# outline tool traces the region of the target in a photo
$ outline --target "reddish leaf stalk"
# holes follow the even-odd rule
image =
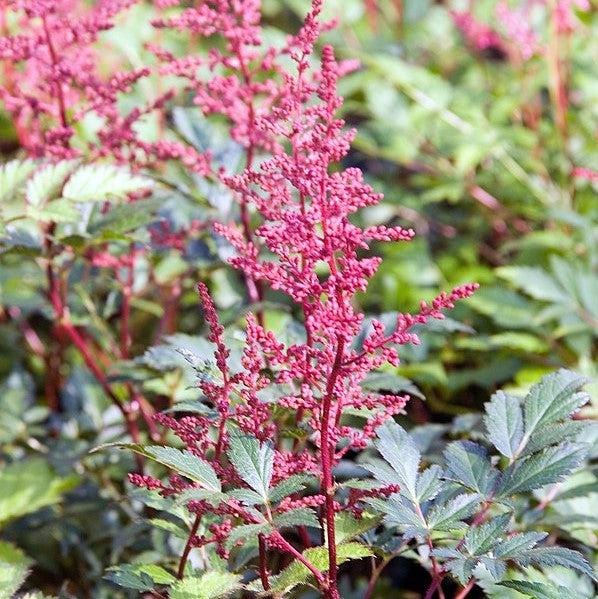
[[[468,582],[455,597],[454,599],[463,599],[468,595],[475,585],[475,581],[472,577]]]
[[[317,568],[298,551],[278,532],[274,532],[272,536],[280,547],[292,555],[312,573],[323,590],[326,591],[328,583],[327,579],[322,574]]]
[[[184,573],[190,552],[193,547],[193,540],[197,533],[201,520],[202,516],[198,513],[195,518],[184,548],[183,553],[181,557],[177,571],[177,578],[181,580],[184,576]]]
[[[267,549],[265,539],[263,534],[258,534],[259,556],[259,565],[260,577],[264,590],[266,591],[270,590],[270,585],[268,572],[267,565]]]

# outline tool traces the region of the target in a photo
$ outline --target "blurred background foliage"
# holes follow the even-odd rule
[[[414,392],[407,414],[417,424],[444,423],[465,412],[478,411],[496,388],[524,390],[544,374],[564,366],[589,376],[591,394],[598,392],[598,205],[595,182],[577,174],[575,168],[598,169],[598,10],[575,10],[574,30],[556,36],[544,5],[530,2],[529,20],[542,50],[525,57],[496,16],[497,0],[434,2],[430,0],[326,0],[326,15],[340,22],[326,37],[342,58],[357,58],[363,66],[342,81],[345,119],[359,131],[347,164],[361,167],[374,187],[384,192],[385,202],[358,215],[365,224],[401,224],[417,230],[415,242],[380,246],[384,262],[360,302],[367,315],[377,316],[416,309],[418,302],[461,282],[478,281],[482,287],[473,299],[458,306],[444,322],[421,331],[422,344],[404,350],[400,368],[388,370],[393,385]],[[123,597],[103,575],[108,565],[179,553],[182,542],[163,521],[149,528],[138,517],[140,506],[122,483],[134,464],[129,455],[88,453],[92,447],[127,434],[118,413],[72,347],[65,346],[57,406],[48,405],[48,363],[36,349],[35,336],[44,344],[63,344],[53,336],[52,311],[44,290],[43,250],[36,235],[47,217],[33,214],[29,228],[0,230],[0,473],[0,583],[12,580],[14,592],[29,571],[28,585],[62,597]],[[211,349],[200,333],[203,325],[194,286],[199,279],[208,281],[234,344],[243,342],[237,333],[247,306],[241,279],[224,264],[229,249],[205,227],[190,225],[237,217],[234,203],[224,190],[172,164],[153,175],[160,183],[141,211],[123,203],[105,215],[95,211],[83,224],[62,213],[57,239],[70,249],[58,259],[68,281],[72,320],[87,331],[115,389],[124,396],[128,385],[137,385],[156,410],[173,409],[196,396],[193,384]],[[214,152],[216,161],[232,171],[242,166],[240,149],[227,138],[222,123],[206,121],[183,92],[169,108],[166,124],[148,117],[142,131],[150,140],[162,133]],[[154,60],[143,45],[156,37],[150,21],[156,10],[149,2],[136,5],[99,42],[105,67],[138,67]],[[117,354],[122,285],[107,271],[84,263],[85,252],[101,247],[113,256],[125,255],[133,243],[145,248],[132,269],[132,344],[129,357]],[[306,0],[264,0],[265,37],[276,44],[297,27],[309,4]],[[267,325],[281,335],[294,335],[294,313],[281,297],[272,293],[264,304]],[[497,31],[503,42],[480,47],[459,22],[464,10]],[[123,111],[144,102],[175,82],[155,76],[141,81],[123,101]],[[20,156],[16,132],[0,106],[0,149],[3,161]],[[164,42],[179,52],[200,51],[200,42],[162,33]],[[77,125],[82,148],[100,125],[89,116]],[[176,249],[159,234],[187,231]],[[582,417],[595,418],[595,403],[583,409]],[[558,94],[559,84],[569,90],[566,106]],[[2,205],[3,217],[11,216],[11,204]],[[587,512],[598,509],[595,493]],[[518,10],[528,3],[519,0],[510,6]]]

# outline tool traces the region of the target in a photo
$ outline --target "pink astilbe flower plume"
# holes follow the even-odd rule
[[[338,78],[348,69],[337,61],[331,46],[323,46],[320,68],[312,67],[313,46],[327,26],[319,22],[322,1],[315,0],[298,34],[290,37],[281,52],[292,59],[295,68],[284,70],[276,64],[277,51],[260,46],[258,1],[217,1],[203,3],[157,25],[188,29],[199,35],[221,34],[226,39],[228,53],[213,52],[211,65],[230,69],[234,75],[217,75],[206,85],[195,79],[196,62],[174,61],[163,68],[186,75],[197,93],[196,101],[206,113],[216,112],[228,116],[233,137],[249,151],[245,168],[240,174],[221,173],[221,179],[255,215],[260,224],[248,233],[246,224],[215,224],[215,231],[229,241],[237,254],[229,261],[252,282],[288,295],[301,312],[304,334],[302,341],[283,343],[252,313],[248,317],[240,370],[233,372],[216,311],[205,286],[200,284],[199,291],[214,350],[217,375],[199,382],[206,401],[214,408],[212,415],[179,419],[161,417],[163,422],[185,441],[190,450],[211,462],[224,481],[236,479],[225,459],[231,429],[237,429],[275,447],[273,480],[294,474],[315,473],[320,481],[319,493],[308,498],[292,497],[276,508],[280,510],[307,504],[319,508],[328,539],[329,571],[315,576],[326,598],[338,599],[334,514],[345,507],[336,493],[334,469],[347,451],[364,449],[380,425],[403,410],[408,399],[406,395],[376,394],[363,388],[365,378],[386,363],[399,364],[398,346],[419,341],[412,327],[443,316],[443,310],[473,293],[477,285],[465,285],[421,305],[418,314],[399,314],[391,331],[376,320],[364,332],[364,315],[355,305],[355,295],[366,290],[382,259],[372,254],[379,242],[409,242],[415,231],[398,226],[361,228],[350,219],[359,209],[378,204],[383,196],[371,189],[358,168],[338,169],[337,165],[348,153],[355,133],[336,115],[343,102],[337,91]],[[291,414],[291,423],[305,434],[290,446],[275,410]],[[259,542],[284,551],[291,551],[278,531]],[[212,538],[197,542],[213,542],[220,546],[231,528],[223,527]],[[247,524],[252,516],[228,502],[219,514],[232,509]],[[362,415],[362,425],[357,427],[343,416],[348,411]],[[353,496],[346,507],[358,514],[357,498]],[[254,83],[260,69],[266,70],[261,83]],[[254,151],[264,154],[259,163],[251,158]]]
[[[111,28],[115,17],[138,0],[102,0],[90,8],[78,0],[9,0],[1,10],[13,12],[18,19],[20,33],[0,37],[0,60],[9,62],[11,67],[4,70],[4,84],[0,89],[0,96],[6,108],[14,117],[21,144],[34,156],[52,156],[56,158],[70,158],[80,153],[70,144],[74,133],[75,112],[85,106],[93,106],[101,115],[104,111],[107,117],[115,101],[114,94],[125,90],[147,72],[144,68],[124,76],[117,73],[107,82],[100,78],[97,71],[97,56],[92,46],[103,31]]]
[[[139,167],[147,166],[156,161],[175,160],[199,175],[210,171],[210,158],[175,140],[146,141],[141,138],[136,130],[137,124],[152,113],[162,114],[174,94],[169,90],[124,114],[119,106],[120,95],[130,93],[137,82],[151,74],[149,67],[116,70],[109,64],[107,74],[98,50],[101,33],[114,27],[115,19],[139,0],[101,0],[90,5],[81,0],[8,0],[0,9],[6,18],[9,13],[18,24],[18,33],[10,35],[5,24],[4,31],[0,31],[0,62],[4,67],[0,97],[6,109],[12,116],[20,143],[30,156],[60,159],[84,156],[89,159],[108,156],[121,163]],[[74,126],[92,112],[102,123],[94,132],[98,140],[81,140],[76,138]]]

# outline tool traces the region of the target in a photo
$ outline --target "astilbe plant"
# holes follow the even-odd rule
[[[0,98],[5,109],[11,116],[20,144],[29,159],[9,163],[0,170],[1,196],[5,205],[21,200],[19,207],[9,206],[10,217],[2,222],[2,249],[14,249],[13,238],[25,230],[46,274],[45,293],[54,323],[50,340],[45,344],[16,306],[8,308],[7,313],[26,330],[27,343],[46,363],[46,399],[52,411],[60,411],[64,354],[69,346],[74,346],[104,391],[122,414],[130,436],[139,439],[138,421],[142,414],[150,430],[156,429],[150,416],[154,410],[137,388],[127,383],[126,400],[109,380],[104,357],[111,355],[111,362],[131,359],[131,318],[135,271],[150,249],[125,235],[138,228],[134,214],[155,209],[156,203],[136,203],[150,195],[153,181],[132,172],[174,160],[195,175],[209,172],[210,155],[167,137],[150,140],[139,133],[139,126],[152,115],[161,120],[174,91],[168,90],[123,114],[121,102],[141,79],[149,77],[152,69],[145,66],[130,70],[108,61],[104,63],[100,54],[102,36],[138,0],[103,0],[90,4],[81,0],[10,0],[1,4],[0,64],[2,71]],[[87,269],[109,271],[121,295],[118,339],[106,352],[107,338],[99,348],[90,331],[73,323],[68,271],[81,260]],[[203,226],[196,219],[181,231],[171,232],[168,221],[152,229],[154,245],[173,248],[183,254],[180,236],[194,236]],[[113,243],[91,241],[81,255],[70,239],[73,231],[88,238],[93,227],[100,236],[114,237],[115,225],[119,230]],[[128,210],[112,210],[124,202],[137,205]],[[168,313],[161,328],[169,333]],[[85,127],[87,116],[93,125]],[[100,222],[104,214],[106,230]]]
[[[304,334],[301,342],[282,343],[250,313],[247,318],[246,340],[239,371],[233,371],[215,310],[204,284],[198,286],[215,351],[218,379],[203,379],[200,386],[206,401],[214,409],[201,416],[159,416],[160,421],[174,431],[187,447],[183,454],[157,447],[135,449],[174,468],[185,459],[208,473],[213,489],[208,493],[176,476],[167,485],[150,477],[131,475],[133,483],[180,497],[196,516],[177,572],[182,578],[190,548],[214,543],[223,558],[240,539],[254,533],[259,537],[260,575],[264,591],[270,590],[266,548],[289,552],[311,572],[325,597],[338,598],[337,561],[349,557],[337,548],[335,513],[358,511],[359,491],[342,501],[332,472],[346,453],[365,448],[379,426],[403,410],[408,396],[365,392],[361,385],[368,374],[387,363],[398,365],[397,345],[418,342],[411,328],[432,318],[443,318],[442,310],[473,293],[476,285],[465,285],[422,305],[418,314],[399,314],[391,330],[375,320],[360,341],[364,317],[355,307],[355,294],[365,291],[381,260],[369,253],[373,242],[410,241],[414,232],[398,227],[359,228],[349,217],[361,208],[374,205],[382,199],[364,181],[359,169],[332,170],[347,155],[354,131],[344,129],[344,122],[335,115],[342,104],[336,86],[342,71],[330,46],[323,47],[321,68],[315,71],[309,66],[314,44],[322,28],[318,21],[322,2],[315,1],[301,31],[290,39],[285,50],[296,66],[283,74],[283,80],[273,100],[266,101],[257,112],[251,109],[252,92],[244,93],[237,79],[218,78],[211,84],[227,91],[213,107],[203,95],[198,101],[206,111],[219,110],[231,118],[234,134],[250,149],[258,146],[272,154],[257,165],[249,158],[241,176],[223,176],[223,182],[258,213],[261,223],[253,233],[233,225],[217,224],[214,228],[234,246],[237,255],[230,262],[251,281],[262,282],[291,298],[303,315]],[[237,34],[243,43],[256,44],[256,36],[244,37],[259,15],[256,3],[219,2],[217,9],[231,11],[230,19],[241,16],[245,27],[234,28],[227,19],[229,12],[210,12],[209,3],[187,11],[174,24],[189,24],[204,33],[222,21],[235,59],[224,60],[216,51],[214,62],[243,70],[245,52],[236,49]],[[316,508],[325,533],[327,571],[323,573],[280,534],[280,527],[314,525],[318,522],[310,508]],[[301,476],[312,474],[319,480],[319,492],[306,497],[294,496],[301,488]],[[210,535],[196,536],[202,516],[209,513],[222,517],[210,527]],[[229,490],[243,481],[250,487],[222,495],[214,489],[215,474]],[[284,433],[290,421],[305,433],[300,440],[290,444]],[[358,413],[362,424],[352,426],[343,414]],[[246,103],[246,109],[234,110],[239,92]],[[397,490],[394,484],[373,494],[384,495]],[[304,544],[310,542],[303,530]]]

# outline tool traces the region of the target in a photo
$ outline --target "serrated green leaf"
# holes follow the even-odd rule
[[[306,475],[292,475],[277,484],[269,490],[269,499],[271,503],[276,503],[288,496],[304,489],[306,484],[315,480],[314,476]]]
[[[227,499],[227,495],[220,492],[216,492],[212,489],[200,488],[188,488],[176,495],[175,501],[175,505],[182,505],[194,500],[199,501],[207,501],[213,505],[217,505]]]
[[[598,494],[598,480],[590,483],[582,484],[566,490],[558,494],[556,498],[552,501],[570,500],[569,499],[581,497],[586,497],[591,494]]]
[[[76,165],[76,161],[62,161],[55,164],[48,164],[37,170],[27,182],[26,187],[26,199],[29,205],[33,208],[40,208],[50,200],[59,197],[62,188],[68,175],[72,172]]]
[[[118,585],[123,587],[141,591],[150,589],[157,585],[170,585],[176,582],[176,577],[160,566],[156,564],[125,564],[109,568],[105,578]]]
[[[249,539],[255,539],[258,534],[265,533],[270,534],[273,530],[272,526],[266,522],[260,523],[240,525],[232,529],[226,541],[226,546],[228,550],[234,547],[239,541],[243,541]]]
[[[586,575],[595,580],[596,577],[590,565],[582,554],[576,551],[562,547],[551,546],[553,547],[536,547],[519,552],[513,559],[522,566],[534,565],[541,566],[553,566],[558,565],[576,570]]]
[[[108,448],[114,447],[122,449],[129,449],[153,460],[198,483],[204,487],[213,491],[221,492],[221,485],[214,470],[210,464],[186,450],[181,450],[172,447],[156,446],[144,446],[139,444],[111,443],[94,448],[92,452],[101,451]]]
[[[477,558],[467,558],[463,557],[457,559],[451,560],[446,563],[446,567],[459,582],[464,585],[469,581],[478,562]]]
[[[266,442],[261,444],[256,438],[240,435],[233,435],[230,439],[230,448],[227,453],[231,462],[244,482],[245,482],[267,502],[269,488],[272,475],[274,456],[274,451],[271,445]]]
[[[274,515],[273,520],[275,527],[279,529],[296,526],[308,526],[316,528],[320,528],[320,523],[313,510],[306,508],[297,508],[286,512]],[[341,542],[339,538],[338,542]]]
[[[562,445],[547,448],[542,452],[517,461],[505,471],[496,495],[502,497],[537,489],[559,481],[581,464],[585,456],[586,450],[584,446],[566,443]]]
[[[337,543],[342,543],[355,538],[376,527],[380,523],[382,518],[380,516],[367,513],[363,513],[361,518],[357,518],[350,513],[346,512],[339,512],[335,517],[335,538]]]
[[[250,489],[242,488],[244,489],[234,489],[228,492],[227,495],[236,499],[237,499],[245,504],[250,506],[264,504],[265,502],[261,495]]]
[[[464,538],[464,544],[466,548],[471,555],[481,555],[491,550],[494,546],[498,544],[502,535],[508,531],[508,526],[511,516],[508,514],[503,514],[477,526],[469,528]]]
[[[433,465],[423,471],[418,478],[416,487],[417,499],[419,503],[423,503],[432,499],[436,496],[441,489],[443,484],[440,477],[443,475],[442,469],[437,465]]]
[[[484,567],[486,571],[490,574],[491,578],[496,581],[504,577],[506,570],[506,565],[503,560],[498,559],[491,555],[483,555],[478,557],[478,564]]]
[[[63,191],[63,197],[76,202],[84,202],[93,201],[97,202],[115,199],[124,199],[130,193],[150,188],[154,185],[151,180],[144,177],[132,174],[128,169],[110,164],[89,164],[81,167],[74,172],[65,185]]]
[[[524,551],[533,547],[548,536],[547,533],[533,532],[523,532],[515,535],[505,540],[500,541],[493,551],[495,556],[505,559],[510,559],[522,551]]]
[[[571,420],[549,424],[542,427],[532,436],[526,444],[521,454],[523,456],[536,452],[546,447],[568,441],[574,441],[582,432],[586,430],[589,424],[587,421]]]
[[[524,432],[523,421],[523,415],[520,403],[518,399],[501,391],[497,391],[492,397],[490,402],[485,404],[485,410],[484,421],[488,434],[489,439],[502,454],[510,458],[514,456],[522,441]]]
[[[5,541],[0,541],[0,599],[11,599],[25,580],[29,569],[33,563],[19,548]]]
[[[573,372],[562,369],[545,377],[532,388],[523,403],[524,411],[525,434],[528,439],[537,431],[541,430],[542,427],[567,417],[590,399],[586,393],[576,392],[587,382],[585,378]]]
[[[106,213],[92,223],[89,228],[89,233],[94,236],[99,235],[108,236],[108,234],[115,235],[122,235],[143,227],[151,223],[155,220],[155,213],[163,204],[163,199],[158,197],[155,197],[147,199],[139,200],[131,204],[125,204],[114,206]]]
[[[407,528],[420,529],[426,531],[427,524],[414,509],[413,503],[403,496],[393,495],[387,499],[375,498],[368,498],[364,501],[375,510],[385,515],[384,521],[387,525],[399,527],[403,529]]]
[[[35,161],[30,160],[14,160],[7,163],[0,165],[0,201],[10,200],[16,194],[36,167]]]
[[[185,540],[189,537],[188,531],[177,524],[171,521],[160,518],[152,518],[147,522],[152,526],[170,533],[179,538]]]
[[[375,391],[386,391],[395,394],[403,392],[423,400],[426,398],[419,389],[409,379],[392,373],[382,372],[373,372],[368,375],[362,383],[362,387],[366,390]]]
[[[449,444],[445,450],[444,455],[447,466],[445,473],[445,478],[456,482],[471,490],[486,496],[494,489],[499,473],[491,464],[486,449],[475,443],[467,441],[458,441]]]
[[[517,591],[534,599],[578,599],[576,595],[571,593],[570,590],[565,587],[558,586],[547,583],[543,583],[519,580],[500,581],[500,585]]]
[[[81,218],[81,214],[71,201],[63,198],[63,199],[54,200],[49,202],[42,209],[34,208],[29,209],[28,214],[33,218],[41,222],[74,223],[78,222]]]
[[[177,582],[170,590],[170,599],[216,599],[228,595],[238,588],[239,584],[237,575],[231,573],[211,571],[204,574],[200,577],[189,577]]]
[[[377,429],[377,440],[373,443],[395,473],[393,480],[383,480],[384,484],[394,483],[400,485],[400,492],[410,498],[413,502],[417,502],[417,492],[416,488],[420,461],[420,453],[414,441],[408,433],[397,424],[391,421]],[[366,468],[371,469],[367,464]],[[376,472],[372,471],[375,476]]]
[[[150,591],[154,586],[154,582],[150,576],[144,572],[138,571],[131,565],[123,565],[110,568],[105,577],[106,579],[115,584],[122,587],[139,591]]]
[[[462,520],[471,516],[479,505],[482,499],[479,494],[462,494],[449,501],[433,508],[427,517],[428,526],[433,530],[446,531],[461,528],[465,525]]]

